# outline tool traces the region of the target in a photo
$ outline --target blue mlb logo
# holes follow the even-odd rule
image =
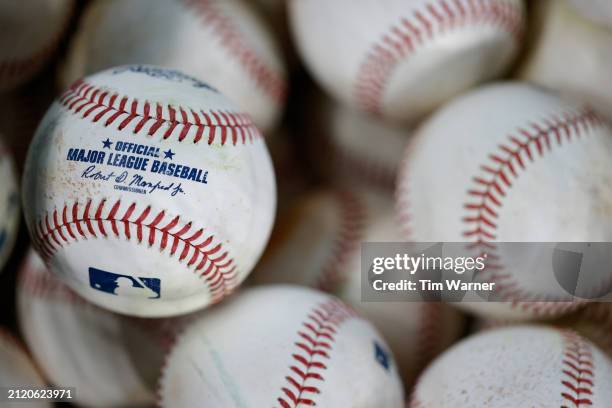
[[[158,299],[161,295],[161,280],[154,278],[135,277],[126,275],[117,274],[90,267],[89,274],[90,286],[95,289],[100,291],[119,296],[128,297],[138,297],[152,299]]]
[[[390,369],[391,363],[391,358],[390,353],[383,348],[378,342],[374,341],[374,356],[376,361],[383,367],[388,371]]]

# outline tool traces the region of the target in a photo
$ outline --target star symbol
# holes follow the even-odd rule
[[[375,358],[379,364],[385,368],[388,371],[391,363],[389,354],[385,349],[384,351],[383,347],[376,342],[374,342],[375,354]]]
[[[107,148],[110,149],[113,142],[112,142],[107,138],[106,140],[102,142],[103,144],[103,148]]]
[[[172,160],[175,153],[173,152],[169,149],[169,150],[163,152],[165,157],[164,158],[164,159],[168,159]]]

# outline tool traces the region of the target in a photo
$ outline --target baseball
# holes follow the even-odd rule
[[[78,296],[46,269],[41,259],[35,252],[31,251],[19,272],[17,287],[17,311],[21,331],[38,364],[54,385],[77,388],[73,401],[89,407],[134,406],[155,403],[155,385],[163,363],[163,358],[174,338],[174,334],[188,318],[154,320],[125,317],[105,310],[88,303]]]
[[[361,242],[402,242],[399,230],[396,224],[391,201],[360,190],[323,190],[312,193],[281,218],[272,236],[270,246],[253,275],[253,283],[292,283],[331,291],[369,320],[382,334],[396,358],[398,369],[405,384],[410,385],[427,362],[460,336],[463,321],[459,313],[442,304],[407,302],[361,302]]]
[[[0,184],[0,273],[10,254],[15,242],[20,217],[19,202],[19,197],[14,164],[10,153],[5,147],[0,137],[0,179],[3,181]]]
[[[409,129],[385,123],[348,107],[339,104],[329,103],[324,105],[325,111],[322,115],[322,135],[323,139],[322,143],[313,143],[311,150],[312,161],[320,167],[325,179],[335,184],[347,187],[368,188],[391,192],[395,186],[396,178],[405,145],[412,133]]]
[[[450,97],[481,82],[499,75],[509,66],[519,48],[524,24],[524,6],[521,0],[457,1],[440,1],[416,0],[408,2],[398,0],[334,1],[312,0],[290,0],[289,5],[290,18],[296,45],[305,63],[317,80],[331,95],[347,104],[376,115],[402,122],[413,122],[428,113]]]
[[[605,26],[610,30],[612,27],[612,4],[607,0],[567,0],[576,10],[588,18],[597,23]]]
[[[75,2],[71,0],[24,0],[20,1],[3,1],[0,5],[0,56],[0,90],[12,89],[31,79],[48,61],[59,44],[72,14]]]
[[[182,334],[168,357],[159,385],[160,406],[182,408],[196,406],[227,407],[231,406],[254,407],[278,406],[283,408],[303,406],[372,408],[404,407],[403,391],[394,360],[385,342],[371,325],[338,300],[330,296],[310,289],[288,286],[270,286],[247,290],[217,307],[197,321]]]
[[[270,130],[278,120],[283,108],[286,91],[286,74],[279,47],[274,38],[249,2],[242,0],[96,0],[89,6],[80,22],[78,31],[72,41],[68,56],[60,72],[60,82],[65,86],[82,77],[110,67],[127,64],[150,64],[176,69],[205,80],[218,89],[243,110],[249,113],[258,127],[264,130]]]
[[[612,399],[612,361],[588,341],[571,331],[535,326],[518,326],[488,331],[462,341],[440,356],[421,376],[414,391],[410,407],[449,407],[453,406],[468,407],[580,407],[584,406],[607,407]]]
[[[578,303],[555,278],[549,256],[537,254],[538,249],[529,247],[518,255],[497,248],[495,242],[609,242],[611,238],[612,216],[608,209],[612,203],[612,131],[589,108],[564,102],[555,95],[525,84],[506,83],[493,85],[476,90],[453,101],[430,118],[420,129],[407,149],[404,164],[400,172],[397,195],[397,209],[411,240],[418,242],[469,242],[476,252],[490,254],[489,267],[481,273],[479,279],[496,284],[497,295],[505,302],[476,302],[468,306],[482,315],[495,318],[535,318],[552,317],[571,311]],[[597,291],[610,282],[609,273],[591,276],[580,276],[576,295]]]
[[[7,331],[3,328],[0,328],[0,384],[4,387],[16,389],[29,388],[27,387],[38,388],[46,387],[46,383],[37,370],[35,365],[31,360],[22,344]],[[20,408],[26,406],[30,408],[50,408],[51,404],[42,400],[30,402],[25,406],[23,401],[12,401],[6,400],[2,402],[2,406],[6,408]],[[8,393],[5,389],[3,397],[9,397]]]
[[[534,5],[534,14],[539,17],[531,45],[527,50],[524,60],[518,68],[517,77],[561,92],[563,96],[587,102],[610,120],[612,116],[612,51],[612,32],[604,27],[597,26],[581,16],[562,0],[543,0]],[[594,4],[592,0],[580,0],[580,4]]]
[[[132,65],[110,69],[76,82],[51,106],[40,125],[28,152],[23,181],[24,213],[35,247],[53,272],[81,296],[100,306],[124,314],[146,317],[162,317],[187,313],[218,301],[233,291],[250,272],[267,242],[275,211],[275,182],[269,155],[262,137],[247,115],[238,110],[216,90],[204,83],[178,71],[150,66]]]

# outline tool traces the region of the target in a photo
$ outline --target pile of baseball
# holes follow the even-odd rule
[[[612,112],[612,2],[604,0],[70,0],[6,0],[0,7],[0,391],[47,387],[72,388],[71,404],[84,407],[245,408],[528,408],[612,408],[612,299],[610,292],[612,270],[601,272],[605,279],[582,289],[604,295],[598,298],[556,297],[539,267],[488,269],[482,278],[497,283],[497,302],[390,301],[368,302],[362,298],[362,242],[457,242],[492,248],[500,242],[612,242]],[[41,399],[25,402],[0,394],[0,407],[52,407],[55,402]]]

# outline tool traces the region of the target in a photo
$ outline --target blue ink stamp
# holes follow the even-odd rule
[[[158,299],[161,295],[161,280],[154,278],[134,277],[126,275],[117,274],[90,267],[89,274],[90,286],[94,289],[114,295],[125,297],[137,297],[151,299]]]
[[[391,357],[388,351],[385,350],[378,342],[374,341],[374,355],[377,362],[388,371],[389,371],[391,364]]]

